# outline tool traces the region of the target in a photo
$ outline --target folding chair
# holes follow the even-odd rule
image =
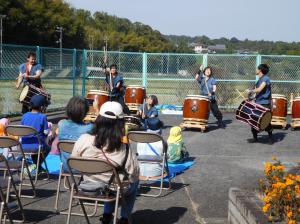
[[[36,129],[30,126],[20,125],[8,125],[5,130],[8,135],[11,135],[19,137],[23,137],[32,135],[36,137],[38,141],[38,150],[34,149],[34,148],[26,150],[26,151],[23,150],[25,155],[31,155],[29,156],[36,155],[38,156],[37,163],[37,167],[35,175],[34,184],[36,184],[38,178],[40,161],[40,159],[41,155],[44,159],[45,167],[46,167],[47,179],[49,179],[49,171],[47,165],[45,156],[43,150],[43,146],[40,139],[39,134]]]
[[[119,200],[120,198],[123,206],[127,207],[126,203],[123,197],[123,185],[120,180],[119,175],[115,167],[111,165],[105,161],[98,159],[91,159],[79,157],[70,157],[68,160],[68,165],[71,175],[72,182],[71,187],[71,192],[70,196],[67,223],[68,224],[70,223],[71,212],[73,199],[78,199],[87,223],[90,223],[82,200],[88,200],[106,202],[114,202],[115,200],[115,205],[114,220],[113,224],[116,224],[118,213]],[[74,174],[73,173],[73,169],[79,172],[83,175],[95,175],[109,172],[113,174],[111,186],[117,194],[101,195],[93,196],[87,195],[79,191],[78,185],[75,180]],[[129,223],[131,223],[131,218],[129,213],[128,215]]]
[[[4,212],[5,213],[4,218],[4,224],[6,219],[6,215],[7,215],[11,223],[14,222],[23,222],[25,221],[25,217],[23,207],[16,187],[16,183],[13,177],[12,172],[10,168],[9,163],[4,156],[0,154],[0,163],[6,164],[5,165],[7,169],[6,171],[8,175],[8,178],[2,177],[0,177],[0,200],[1,204],[0,213],[0,222],[1,224],[3,213]],[[13,220],[11,214],[11,210],[14,211],[18,207],[19,207],[20,213],[21,211],[22,219],[20,220]],[[15,206],[14,207],[12,203],[9,203],[9,199],[11,190],[11,186],[12,187],[15,194],[16,199],[17,203],[18,206]],[[5,197],[4,191],[6,192],[6,196]]]
[[[140,195],[152,197],[157,197],[161,195],[162,194],[162,190],[170,190],[171,188],[171,179],[168,166],[167,151],[168,145],[160,135],[153,133],[146,132],[140,131],[131,131],[128,133],[129,145],[131,142],[140,143],[152,143],[162,141],[163,146],[163,150],[161,155],[138,155],[136,159],[140,162],[149,163],[155,163],[162,164],[162,166],[161,175],[157,177],[149,177],[149,180],[160,180],[160,184],[159,187],[148,185],[144,185],[140,184],[140,187],[145,187],[152,189],[157,189],[160,191],[156,194],[140,194]],[[164,177],[167,176],[168,178],[168,186],[166,189],[164,186]],[[142,182],[144,179],[139,178]]]
[[[13,155],[14,160],[4,161],[3,159],[0,163],[0,170],[4,172],[4,178],[6,177],[6,173],[9,172],[18,172],[19,174],[19,182],[20,180],[19,186],[18,197],[25,197],[34,198],[36,195],[35,187],[31,177],[25,155],[22,149],[22,147],[19,141],[14,138],[7,136],[0,136],[0,148],[9,148],[9,152]],[[26,186],[31,186],[32,191],[34,195],[21,195],[23,185]],[[24,179],[24,173],[25,169],[28,174],[29,179],[30,183],[28,184],[23,183]],[[17,155],[21,155],[22,159],[21,161],[16,160],[14,155],[16,154]],[[17,149],[12,151],[12,147],[15,147],[16,145]],[[2,154],[1,156],[5,158]],[[10,169],[7,168],[9,167]]]
[[[71,184],[70,183],[69,179],[71,176],[72,175],[68,172],[65,172],[63,169],[63,164],[64,163],[60,162],[60,171],[58,181],[56,196],[55,205],[54,207],[57,213],[64,214],[69,214],[66,212],[60,211],[58,208],[58,203],[61,185],[61,181],[63,177],[64,179],[64,185],[65,189],[70,189]],[[57,146],[60,152],[66,152],[71,154],[75,143],[75,141],[66,140],[62,140],[58,142],[58,146]],[[93,213],[87,215],[89,216],[93,216],[96,214],[97,210],[97,202],[94,203],[96,204],[92,204],[94,206],[95,206]],[[84,214],[82,213],[72,213],[72,215],[84,216]],[[78,175],[74,174],[75,177],[81,178],[81,175]],[[92,205],[90,203],[84,203],[89,205]],[[67,185],[66,187],[66,183],[67,181]]]

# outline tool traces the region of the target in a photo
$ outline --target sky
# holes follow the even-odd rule
[[[219,38],[223,37],[230,38],[235,37],[241,40],[247,39],[252,40],[268,40],[273,41],[300,42],[300,0],[203,0],[66,0],[72,7],[89,10],[92,14],[97,11],[103,12],[123,18],[126,18],[133,22],[140,22],[146,25],[150,25],[154,29],[159,31],[164,34],[195,36],[200,36],[204,35],[210,38]]]

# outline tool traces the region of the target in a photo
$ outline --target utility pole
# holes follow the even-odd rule
[[[60,69],[62,69],[62,48],[63,34],[63,29],[64,31],[63,27],[57,26],[56,28],[56,32],[59,32],[60,34],[59,40],[55,42],[58,43],[60,44]]]
[[[3,26],[2,21],[5,17],[6,19],[6,15],[2,15],[1,13],[0,18],[0,55],[1,53],[0,60],[0,77],[2,74],[3,58],[3,48],[2,43],[3,45],[3,38],[2,40],[3,34]]]

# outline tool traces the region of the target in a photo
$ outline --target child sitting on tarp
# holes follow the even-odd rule
[[[168,162],[171,163],[181,163],[185,161],[189,156],[189,154],[187,151],[182,138],[181,129],[179,126],[175,126],[170,129],[170,134],[167,141],[168,145]]]
[[[156,96],[154,95],[150,95],[147,99],[145,103],[141,106],[140,107],[138,111],[138,115],[140,115],[145,128],[148,130],[153,131],[157,133],[161,134],[161,129],[163,125],[163,123],[159,120],[158,116],[158,112],[156,108],[154,107],[158,104],[158,100]]]

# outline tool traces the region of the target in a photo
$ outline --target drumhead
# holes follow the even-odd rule
[[[138,88],[145,89],[145,87],[138,85],[130,85],[126,86],[126,89],[131,88]]]
[[[267,111],[262,117],[260,121],[260,129],[263,130],[268,127],[268,126],[270,123],[272,119],[272,113],[269,111]]]
[[[103,95],[107,95],[107,97],[109,93],[107,91],[97,90],[89,90],[87,94],[92,94]]]
[[[299,97],[296,97],[293,99],[297,101],[300,100],[300,95]]]
[[[277,99],[275,98],[280,99],[287,99],[285,95],[279,94],[272,94],[272,99]]]
[[[208,96],[200,95],[187,95],[185,99],[202,99],[209,100],[209,97]]]
[[[27,84],[22,90],[19,97],[19,101],[22,102],[26,97],[29,91],[29,87]]]

